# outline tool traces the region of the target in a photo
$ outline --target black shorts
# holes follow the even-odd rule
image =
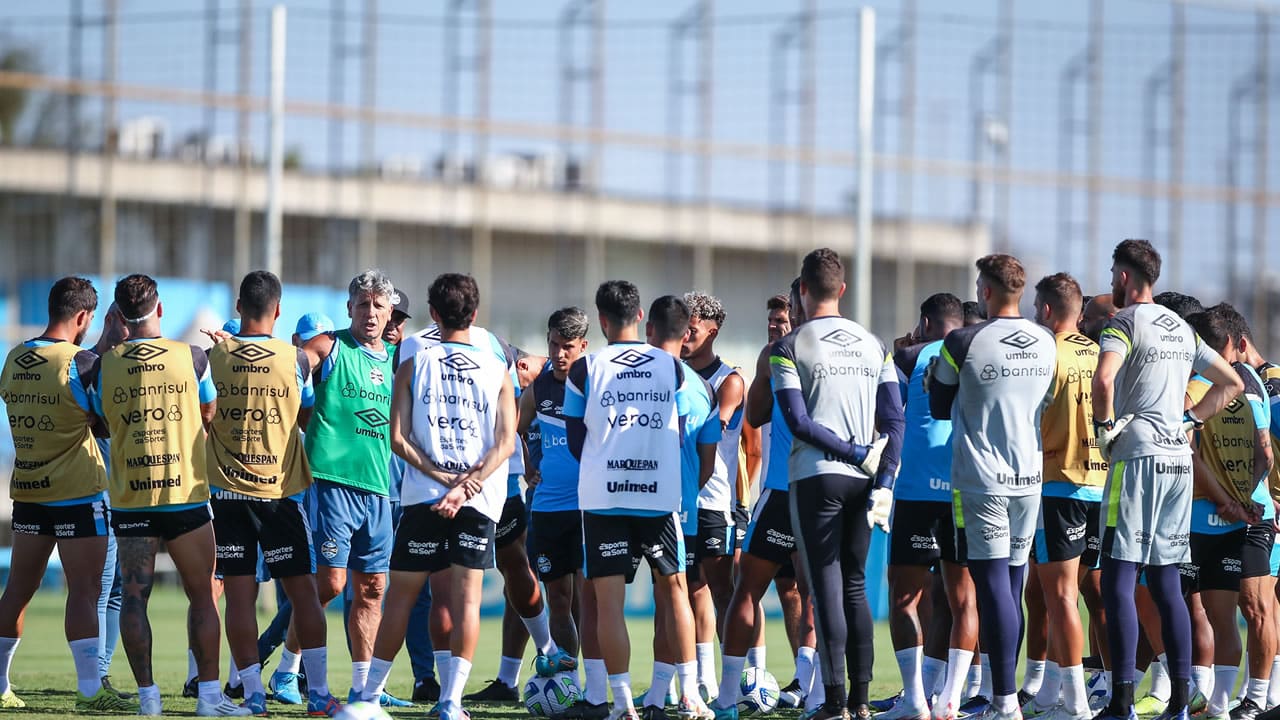
[[[500,548],[518,540],[527,530],[527,518],[525,502],[522,496],[514,495],[506,499],[501,516],[495,528],[495,546]]]
[[[113,509],[111,516],[113,531],[117,537],[159,537],[166,541],[172,540],[202,527],[210,522],[212,518],[210,506],[206,504],[199,507],[178,511]]]
[[[404,507],[401,523],[396,532],[390,563],[390,570],[408,572],[440,572],[453,565],[476,570],[486,570],[494,567],[495,523],[481,512],[471,507],[462,507],[453,518],[446,518],[434,511],[433,505],[422,503]]]
[[[1184,593],[1200,591],[1219,591],[1238,592],[1242,575],[1241,557],[1246,539],[1247,528],[1240,529],[1220,534],[1190,533],[1192,563],[1180,565]]]
[[[750,523],[750,510],[747,506],[734,503],[732,510],[732,517],[734,525],[734,531],[735,549],[740,549],[745,539],[748,527]]]
[[[13,501],[12,527],[14,534],[49,536],[57,538],[78,538],[103,537],[109,535],[110,511],[103,500],[59,506]]]
[[[789,493],[766,488],[759,498],[744,541],[743,551],[764,560],[781,565],[788,564],[796,548],[795,538],[793,534],[789,504]]]
[[[696,547],[692,550],[697,561],[712,557],[728,556],[733,554],[735,549],[735,533],[731,518],[727,513],[709,509],[698,509],[698,531]]]
[[[897,500],[894,504],[889,541],[889,564],[905,566],[933,566],[939,559],[962,565],[964,560],[957,543],[953,504],[949,502]]]
[[[774,578],[781,579],[785,579],[796,580],[796,574],[794,566],[792,562],[789,560],[780,566]]]
[[[1271,575],[1271,557],[1275,541],[1275,529],[1270,521],[1264,521],[1246,528],[1246,536],[1241,555],[1242,578],[1266,577]]]
[[[1081,566],[1087,569],[1097,566],[1100,559],[1101,541],[1101,503],[1061,497],[1042,497],[1042,528],[1038,529],[1035,536],[1033,551],[1036,562],[1059,562],[1079,558]]]
[[[272,500],[255,500],[229,496],[224,492],[215,495],[211,502],[217,551],[217,572],[224,577],[257,576],[258,548],[272,578],[279,579],[315,573],[315,558],[310,538],[310,528],[300,503],[290,499]]]
[[[542,581],[552,581],[571,574],[581,572],[583,565],[582,513],[576,510],[543,512],[537,511],[532,513],[530,532],[532,548],[531,563]]]
[[[619,575],[633,577],[641,557],[647,559],[652,569],[662,576],[669,576],[684,571],[685,555],[684,541],[677,512],[654,516],[603,514],[583,511],[584,568],[586,578],[600,578]]]

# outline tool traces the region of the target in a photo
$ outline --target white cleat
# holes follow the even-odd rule
[[[163,712],[162,703],[159,697],[153,698],[141,698],[138,715],[143,716],[161,716]]]
[[[200,717],[218,717],[249,716],[253,714],[250,708],[237,705],[221,694],[217,703],[211,703],[201,698],[197,699],[196,715]]]
[[[928,707],[912,708],[904,699],[900,698],[889,710],[875,714],[875,718],[879,720],[930,720],[930,711]]]

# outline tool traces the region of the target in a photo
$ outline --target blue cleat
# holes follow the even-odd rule
[[[248,709],[253,716],[262,717],[267,717],[268,713],[266,705],[266,697],[265,693],[254,693],[243,700],[240,706],[242,708]]]
[[[984,714],[990,706],[990,700],[983,696],[977,695],[962,703],[957,712],[957,717],[960,720],[973,717],[978,717]]]
[[[869,701],[870,708],[878,713],[887,711],[893,708],[897,703],[899,699],[903,696],[903,692],[902,691],[890,697],[876,700]]]
[[[538,676],[548,678],[560,672],[571,672],[576,670],[578,665],[576,658],[561,649],[550,655],[538,655],[535,660],[535,669]]]
[[[409,708],[414,707],[414,703],[399,699],[384,691],[379,698],[379,706],[386,708]]]
[[[470,713],[453,703],[443,702],[438,705],[439,711],[439,720],[470,720]]]
[[[343,707],[335,697],[331,694],[320,695],[319,693],[309,692],[308,696],[307,715],[313,717],[333,717],[341,711]]]
[[[1124,715],[1120,715],[1112,713],[1109,708],[1105,708],[1098,714],[1094,716],[1093,720],[1137,720],[1138,717],[1133,708],[1131,706]],[[1185,710],[1181,714],[1180,720],[1189,720]],[[1159,717],[1166,717],[1164,714]]]
[[[712,704],[710,707],[715,716],[715,720],[738,720],[739,716],[739,711],[736,704],[726,708],[721,707],[717,704]]]
[[[302,704],[303,701],[298,682],[298,674],[277,671],[272,673],[268,683],[268,688],[273,694],[274,701],[282,704],[297,705]]]
[[[1188,707],[1184,707],[1180,710],[1176,711],[1171,711],[1167,710],[1156,717],[1156,720],[1189,720],[1191,714]],[[1131,710],[1131,716],[1129,720],[1132,720],[1133,714]]]

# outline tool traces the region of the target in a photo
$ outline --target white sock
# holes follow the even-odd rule
[[[301,650],[301,660],[306,669],[307,680],[309,693],[316,693],[322,697],[327,696],[329,692],[327,681],[327,646]],[[291,672],[297,672],[297,664]]]
[[[1036,696],[1044,680],[1047,660],[1036,660],[1028,658],[1025,665],[1024,679],[1022,689],[1025,693]]]
[[[1269,681],[1265,680],[1250,678],[1245,684],[1245,698],[1251,701],[1260,708],[1265,708],[1267,700],[1267,695],[1269,687]]]
[[[521,618],[537,650],[540,654],[548,656],[556,653],[558,649],[550,633],[547,609],[544,604],[542,611],[537,615],[531,618]]]
[[[1063,705],[1070,714],[1079,715],[1089,711],[1088,694],[1085,684],[1083,665],[1075,665],[1060,669]]]
[[[680,695],[676,677],[674,675],[667,684],[667,699],[673,700],[672,704],[679,703]],[[677,674],[679,668],[677,666]]]
[[[464,658],[454,656],[452,660],[450,671],[453,676],[450,689],[449,701],[456,706],[461,706],[461,698],[472,667],[472,663]]]
[[[629,673],[626,672],[622,673],[608,675],[608,683],[613,695],[613,708],[620,710],[625,710],[633,707],[633,703],[630,685]]]
[[[1192,683],[1191,692],[1192,696],[1197,689],[1200,692],[1207,698],[1211,697],[1214,687],[1214,674],[1211,668],[1203,666],[1197,666],[1193,665],[1191,670],[1192,672]]]
[[[380,659],[375,656],[371,659],[361,698],[363,701],[377,703],[386,685],[392,665],[392,661]]]
[[[1167,702],[1170,696],[1171,690],[1171,683],[1166,664],[1166,656],[1162,652],[1148,669],[1151,675],[1151,682],[1149,694],[1162,701]]]
[[[1248,669],[1248,659],[1246,655],[1245,661],[1243,666],[1245,673],[1235,697],[1236,702],[1238,703],[1242,701],[1247,697],[1247,693],[1252,677]]]
[[[990,667],[989,653],[980,653],[980,686],[977,694],[988,699],[993,699],[994,692],[992,683],[993,677]]]
[[[752,667],[767,668],[766,661],[766,646],[760,646],[749,648],[746,655],[746,667]]]
[[[1234,665],[1215,665],[1213,670],[1214,676],[1214,687],[1212,695],[1209,695],[1208,712],[1209,716],[1217,716],[1225,713],[1234,687],[1239,668]]]
[[[195,659],[194,652],[189,648],[187,653],[188,661],[187,683],[198,677],[198,670]]]
[[[139,701],[153,700],[158,701],[161,701],[160,691],[157,685],[152,685],[138,688]]]
[[[358,694],[362,693],[366,685],[370,667],[370,662],[366,661],[353,661],[351,665],[352,678],[351,685],[352,690]]]
[[[93,697],[101,688],[101,679],[98,673],[98,637],[82,639],[68,642],[72,656],[77,677],[77,686],[78,692],[86,697]],[[5,685],[8,684],[6,671]]]
[[[825,702],[825,685],[823,684],[821,671],[820,667],[815,666],[815,675],[811,690],[805,700],[805,711],[810,712],[822,706]]]
[[[454,676],[452,672],[453,658],[449,652],[445,651],[443,660],[437,657],[436,662],[436,672],[441,684],[440,698],[443,702],[451,695],[454,680]]]
[[[921,677],[921,668],[923,657],[923,646],[916,646],[894,652],[903,682],[903,697],[904,707],[914,710],[927,709],[923,684]]]
[[[697,701],[701,699],[698,691],[698,670],[696,661],[687,661],[676,665],[675,670],[680,682],[680,691],[683,696],[691,699]]]
[[[301,667],[301,656],[292,652],[286,648],[282,648],[281,658],[278,666],[276,672],[283,673],[298,674]],[[308,685],[311,686],[310,677],[310,671],[308,671]]]
[[[1018,709],[1017,694],[1010,694],[1008,695],[997,695],[993,700],[993,704],[997,711],[1003,714],[1009,714],[1014,712]]]
[[[11,664],[17,648],[20,642],[20,638],[0,638],[0,694],[8,692],[10,688],[9,676]]]
[[[261,663],[256,663],[237,672],[237,676],[244,689],[244,697],[249,698],[256,694],[261,694],[265,695],[265,689],[263,686],[261,676]]]
[[[1147,670],[1139,670],[1135,667],[1135,680],[1133,686],[1135,690],[1135,700],[1136,698],[1136,690],[1141,687],[1144,681],[1148,671],[1152,665],[1159,665],[1153,661],[1149,666]]]
[[[1035,708],[1047,709],[1059,703],[1062,690],[1061,672],[1057,663],[1052,661],[1046,661],[1041,672],[1042,677],[1035,695]]]
[[[433,655],[436,668],[437,677],[443,682],[452,656],[450,650],[434,650]]]
[[[815,659],[816,649],[802,645],[797,652],[795,663],[795,676],[799,683],[801,693],[807,696],[812,690],[814,683],[814,675],[816,666]]]
[[[235,688],[242,686],[242,681],[240,677],[240,671],[236,666],[234,659],[228,659],[228,679],[227,683],[229,687]]]
[[[746,656],[734,656],[722,655],[722,671],[717,698],[717,706],[726,709],[734,706],[737,702],[741,693],[741,676],[746,663]]]
[[[198,691],[199,699],[207,703],[216,705],[222,702],[223,696],[221,684],[216,680],[211,681],[198,681]]]
[[[971,663],[973,655],[972,651],[951,648],[948,652],[948,660],[944,678],[943,690],[939,695],[937,702],[942,704],[943,708],[952,711],[958,710],[962,701],[961,697],[965,689],[967,675],[972,675],[973,671]]]
[[[696,643],[695,648],[698,681],[711,689],[716,688],[718,684],[716,679],[715,656],[715,648],[714,643]]]
[[[652,683],[642,700],[643,705],[649,707],[664,707],[666,694],[676,671],[676,667],[669,663],[654,661],[652,672]]]
[[[1265,708],[1273,707],[1280,704],[1280,655],[1277,655],[1273,662],[1268,692],[1267,701]]]
[[[941,660],[927,656],[922,659],[922,684],[926,698],[931,704],[933,697],[939,693],[946,671],[946,663]]]
[[[501,681],[509,687],[515,688],[519,687],[519,677],[521,666],[521,658],[513,658],[506,656],[501,656],[500,663],[497,679]]]
[[[594,705],[606,704],[608,698],[608,675],[603,659],[593,658],[584,658],[585,678],[585,698],[588,703]]]

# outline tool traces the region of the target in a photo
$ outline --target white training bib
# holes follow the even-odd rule
[[[735,500],[738,471],[738,450],[741,431],[741,416],[739,415],[737,427],[723,427],[722,437],[718,445],[713,473],[699,493],[697,504],[698,509],[706,509],[729,513]],[[727,378],[738,371],[723,361],[719,361],[719,365],[708,381],[714,393],[718,394],[719,390]],[[714,412],[718,417],[719,411],[718,404]]]

